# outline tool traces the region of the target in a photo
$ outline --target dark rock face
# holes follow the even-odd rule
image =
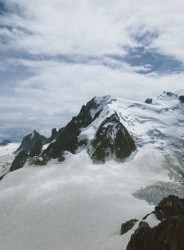
[[[161,220],[161,221],[169,218],[173,216],[184,216],[184,199],[180,199],[177,197],[173,195],[170,195],[162,200],[155,208],[155,212],[154,212],[157,218],[157,219]]]
[[[34,158],[32,160],[33,164],[39,165],[43,165],[46,161],[46,159],[57,158],[61,162],[65,160],[65,151],[68,151],[74,154],[79,147],[85,147],[91,143],[91,150],[88,152],[94,162],[103,162],[110,157],[113,157],[117,160],[122,161],[126,157],[130,155],[136,148],[135,144],[132,138],[126,129],[121,123],[117,114],[114,114],[110,117],[105,120],[100,126],[93,141],[88,143],[88,139],[78,140],[78,138],[82,129],[87,127],[96,119],[97,119],[105,106],[113,101],[110,96],[105,96],[101,98],[95,97],[85,105],[83,105],[78,115],[71,120],[65,127],[58,130],[58,132],[54,127],[50,138],[46,138],[35,131],[23,138],[21,145],[17,151],[18,153],[24,150],[27,157],[31,163],[30,157]],[[45,143],[50,143],[48,147],[41,153],[42,147]],[[40,160],[42,156],[44,160]],[[16,159],[18,162],[18,155]],[[40,156],[39,158],[35,156]]]
[[[19,152],[23,150],[25,151],[25,153],[31,157],[38,155],[41,153],[42,146],[47,142],[47,138],[41,135],[36,131],[33,131],[33,133],[28,135],[25,137],[24,137],[20,146],[17,150],[17,152]]]
[[[145,100],[145,103],[150,104],[152,104],[152,100],[153,99],[149,98]]]
[[[57,128],[53,128],[51,133],[51,137],[47,140],[50,142],[51,142],[55,139],[56,139],[58,133],[56,129]]]
[[[51,137],[48,139],[48,143],[52,142],[52,141],[57,139],[61,134],[64,129],[65,128],[62,128],[57,131],[56,128],[53,128],[51,133]]]
[[[20,146],[17,150],[18,155],[17,155],[12,163],[11,168],[10,166],[10,171],[14,171],[15,170],[23,167],[28,157],[32,157],[40,155],[42,147],[47,141],[47,138],[41,135],[36,131],[33,131],[33,133],[28,135],[25,137],[24,137]]]
[[[179,100],[183,103],[184,103],[184,96],[182,95],[183,96],[179,96]]]
[[[150,242],[151,234],[151,229],[148,224],[149,223],[144,222],[140,222],[138,229],[137,229],[131,237],[129,244],[128,242],[127,250],[133,250],[131,249],[138,250],[152,250]]]
[[[5,174],[0,177],[0,181],[4,178],[6,174]]]
[[[11,167],[10,168],[10,172],[14,171],[23,167],[28,157],[28,156],[24,150],[20,151],[22,152],[18,152],[20,153],[17,155],[12,163]]]
[[[89,151],[89,153],[94,162],[105,162],[108,158],[113,157],[120,161],[129,156],[136,148],[134,141],[130,135],[127,130],[122,124],[119,119],[118,115],[115,112],[114,114],[104,120],[100,126],[96,134],[95,139],[91,142],[92,148],[92,155]]]
[[[129,244],[128,242],[127,250],[183,250],[184,248],[184,217],[172,217],[162,222],[157,226],[153,228],[149,227],[148,223],[143,222],[131,237]]]
[[[157,218],[161,221],[158,226],[151,228],[149,227],[148,223],[144,222],[140,222],[138,229],[134,233],[131,237],[126,250],[184,250],[184,236],[183,238],[184,232],[184,199],[181,199],[173,195],[170,195],[162,200],[155,208],[155,211],[151,213],[155,214]],[[148,215],[143,218],[143,220],[150,216]]]
[[[43,153],[49,155],[53,158],[59,158],[61,155],[61,151],[68,151],[75,154],[75,150],[79,147],[77,146],[81,146],[79,142],[78,141],[78,137],[80,133],[81,129],[86,127],[95,119],[96,119],[102,110],[101,108],[100,110],[100,105],[96,100],[94,97],[90,102],[88,102],[86,106],[84,104],[78,116],[72,118],[72,120],[58,133],[60,133],[55,142],[50,144],[48,148]],[[92,110],[94,111],[94,115],[92,114]]]
[[[163,94],[167,96],[168,97],[173,97],[177,98],[178,96],[175,94],[171,92],[164,91]]]
[[[9,144],[10,143],[12,142],[8,140],[3,140],[5,141],[0,142],[0,146],[5,146]]]
[[[121,229],[121,235],[125,234],[126,233],[133,228],[135,224],[138,220],[137,219],[133,219],[131,220],[130,220],[122,224]]]

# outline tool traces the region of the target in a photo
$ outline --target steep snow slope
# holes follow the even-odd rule
[[[120,229],[122,223],[135,217],[141,220],[144,215],[152,211],[156,203],[169,193],[175,193],[182,197],[184,193],[182,182],[184,165],[183,160],[184,123],[183,119],[184,107],[177,98],[169,98],[163,96],[152,100],[152,104],[143,103],[120,99],[109,99],[105,104],[101,113],[87,128],[83,128],[79,136],[79,140],[88,139],[87,146],[78,149],[78,154],[65,153],[66,160],[59,164],[57,160],[50,160],[46,166],[31,166],[27,165],[23,168],[8,174],[0,183],[0,222],[1,226],[0,233],[1,249],[6,250],[82,250],[125,250],[132,231],[120,236]],[[128,130],[135,140],[137,147],[137,151],[133,153],[122,164],[109,159],[104,165],[93,164],[87,151],[91,149],[91,143],[100,125],[106,118],[110,116],[116,112],[122,123]],[[99,103],[101,98],[97,98]]]

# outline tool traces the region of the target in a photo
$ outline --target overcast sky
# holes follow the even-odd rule
[[[5,0],[0,2],[0,131],[0,139],[11,137],[13,139],[20,137],[35,129],[48,136],[52,127],[60,128],[66,124],[72,117],[78,113],[82,105],[95,96],[109,94],[113,97],[119,97],[136,100],[143,101],[148,97],[155,97],[165,90],[173,91],[184,88],[184,75],[183,71],[184,57],[184,0],[139,0],[38,0]]]

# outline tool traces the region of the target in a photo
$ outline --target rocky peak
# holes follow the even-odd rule
[[[128,157],[136,148],[135,144],[132,138],[127,130],[121,122],[116,112],[109,117],[106,118],[102,123],[96,133],[95,138],[92,142],[91,144],[92,148],[89,151],[89,153],[94,162],[104,162],[109,159],[112,158],[116,159],[116,160],[120,161],[124,160],[124,158]]]
[[[81,129],[86,127],[90,125],[99,115],[103,109],[106,104],[111,101],[111,97],[110,96],[106,96],[101,98],[95,97],[91,100],[85,105],[83,105],[78,115],[72,118],[72,120],[64,127],[54,143],[51,143],[48,148],[43,153],[49,155],[54,158],[59,158],[63,155],[63,151],[68,151],[72,153],[76,153],[75,152],[82,142],[78,143],[78,137],[81,131]]]
[[[42,135],[41,135],[36,131],[34,130],[32,133],[24,137],[19,148],[18,148],[16,152],[18,153],[22,151],[23,149],[25,152],[25,153],[31,156],[39,155],[41,153],[41,149],[43,145],[47,142],[47,138]]]
[[[30,134],[23,138],[21,145],[17,151],[19,154],[23,149],[28,158],[33,157],[40,155],[44,159],[57,158],[61,161],[65,160],[64,156],[64,152],[67,151],[75,154],[79,148],[86,148],[90,156],[94,162],[99,162],[101,163],[107,160],[112,158],[119,161],[122,161],[132,153],[136,148],[134,141],[127,130],[121,122],[116,112],[112,113],[112,111],[106,113],[106,109],[108,109],[107,105],[112,103],[113,99],[109,96],[105,96],[103,97],[95,97],[91,100],[85,105],[83,105],[78,115],[72,118],[72,119],[65,127],[58,130],[58,131],[54,128],[52,131],[51,137],[48,139],[41,135],[36,131]],[[94,139],[87,139],[77,140],[82,130],[86,128],[94,122],[94,121],[98,124],[96,133]],[[41,154],[42,146],[47,143],[50,143],[46,149]],[[101,118],[100,114],[103,110],[104,113]],[[106,117],[110,114],[113,114],[108,117]]]
[[[51,132],[51,136],[48,140],[48,142],[52,142],[53,140],[57,138],[58,132],[56,129],[57,128],[53,128]]]
[[[164,91],[164,92],[157,98],[162,100],[163,99],[178,99],[178,95],[171,92]]]
[[[111,101],[111,97],[109,96],[104,96],[102,97],[95,97],[85,105],[83,105],[77,117],[75,117],[77,122],[80,122],[82,126],[80,128],[88,126],[99,114],[107,104]]]

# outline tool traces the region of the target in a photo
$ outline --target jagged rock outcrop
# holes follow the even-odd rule
[[[48,143],[52,142],[58,138],[62,133],[62,130],[63,132],[64,128],[62,128],[57,131],[56,128],[53,128],[51,133],[51,137],[49,138],[48,139]]]
[[[183,104],[184,102],[184,96],[182,94],[180,97],[179,95],[179,99]]]
[[[120,121],[118,115],[115,113],[108,117],[103,121],[98,130],[96,133],[95,139],[91,142],[92,149],[90,149],[89,153],[94,162],[104,162],[110,158],[113,158],[119,161],[125,160],[124,159],[124,158],[128,157],[136,148],[134,141],[127,130]]]
[[[34,130],[32,133],[24,137],[19,148],[18,148],[16,152],[20,153],[23,149],[25,152],[25,153],[31,157],[38,155],[41,153],[42,146],[47,142],[47,138],[42,135],[41,135],[36,131]]]
[[[4,141],[0,142],[0,146],[5,146],[9,144],[10,143],[12,142],[8,140],[2,140]]]
[[[158,97],[162,99],[163,98],[168,97],[166,98],[171,98],[178,99],[178,95],[171,92],[163,91],[163,93]]]
[[[52,142],[53,140],[57,138],[58,132],[55,127],[54,129],[53,127],[51,134],[51,136],[48,140],[48,142]]]
[[[161,221],[169,218],[173,216],[184,216],[184,199],[180,199],[177,197],[173,195],[170,195],[162,200],[155,208],[154,214],[156,215],[157,219],[161,220]]]
[[[24,150],[20,151],[22,152],[18,152],[20,153],[17,155],[12,163],[11,167],[10,168],[10,172],[14,171],[23,167],[28,157],[28,156]]]
[[[94,98],[85,105],[83,105],[79,113],[76,117],[73,117],[71,121],[61,130],[59,136],[58,135],[55,142],[50,144],[46,150],[45,149],[44,154],[50,155],[53,158],[60,158],[64,159],[63,155],[63,151],[68,151],[72,153],[74,153],[81,144],[85,144],[86,142],[85,141],[79,142],[78,141],[78,137],[81,131],[81,129],[86,127],[98,117],[101,112],[103,108],[103,105]],[[110,98],[111,97],[107,96],[105,97],[104,98],[104,105]]]
[[[162,200],[155,208],[155,211],[151,213],[156,215],[157,219],[161,221],[156,227],[151,228],[147,222],[143,221],[140,222],[139,226],[132,236],[127,246],[127,250],[183,250],[184,244],[184,199],[181,199],[173,195],[170,195]],[[150,214],[142,218],[145,220]]]
[[[181,217],[172,217],[162,222],[157,226],[153,228],[149,227],[148,223],[144,222],[140,224],[138,228],[131,237],[129,244],[128,242],[127,250],[183,250],[184,244],[184,218],[183,216]]]
[[[42,148],[45,143],[47,143],[47,138],[41,135],[36,131],[34,129],[33,133],[28,135],[24,137],[20,146],[17,150],[16,152],[17,154],[10,168],[10,171],[13,171],[23,167],[28,157],[32,157],[40,155]]]
[[[120,234],[122,235],[126,233],[133,228],[135,224],[138,220],[136,219],[132,219],[122,224],[121,229],[121,233]]]
[[[153,104],[152,103],[153,100],[151,98],[147,98],[145,101],[145,103],[149,104]]]

